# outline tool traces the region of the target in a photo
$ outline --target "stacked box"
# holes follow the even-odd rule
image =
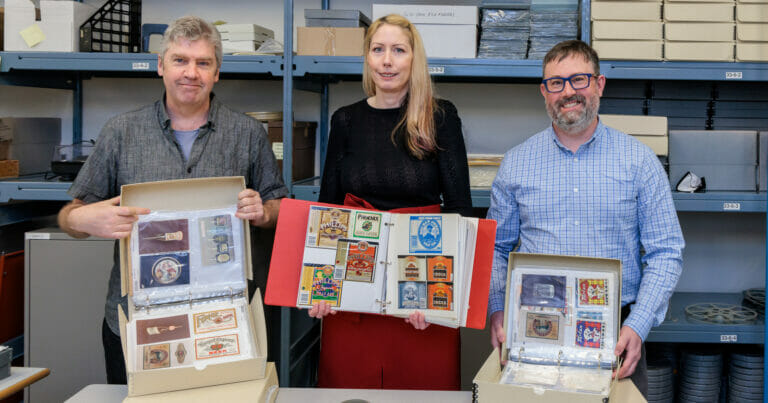
[[[665,0],[664,6],[665,36],[664,47],[665,59],[675,61],[734,61],[734,2],[726,0]]]
[[[267,28],[254,24],[220,24],[217,28],[221,34],[223,53],[230,53],[254,52],[266,41],[270,39],[274,39],[274,32]]]
[[[674,187],[688,171],[705,178],[707,190],[733,191],[755,191],[757,186],[756,172],[757,168],[757,148],[758,140],[756,131],[682,130],[670,130],[669,135],[669,144],[670,182]]]
[[[0,345],[0,380],[1,380],[10,376],[10,371],[12,356],[12,349],[9,347]]]
[[[68,1],[56,1],[44,0],[40,1],[40,11],[38,19],[34,3],[29,0],[5,0],[5,6],[4,33],[3,38],[5,51],[38,51],[75,52],[79,51],[79,28],[98,8],[80,2]]]
[[[668,156],[668,139],[667,118],[663,116],[621,115],[600,114],[600,120],[605,125],[631,135],[652,149],[657,156]]]
[[[591,8],[592,34],[592,45],[602,60],[662,60],[662,9],[661,0],[639,1],[600,1],[592,1]]]
[[[477,48],[478,6],[432,5],[378,4],[372,4],[372,16],[374,20],[389,14],[400,14],[416,26],[423,40],[427,56],[431,58],[476,58]]]
[[[514,9],[486,8],[481,10],[481,26],[480,41],[478,49],[478,58],[525,59],[527,54],[530,26],[530,9]]]
[[[342,10],[304,9],[305,23],[306,27],[333,27],[344,28],[361,27],[365,28],[371,25],[371,20],[359,10]]]
[[[768,0],[737,0],[736,9],[736,60],[747,62],[761,62],[768,61]]]
[[[297,55],[304,55],[327,56],[363,56],[363,45],[365,33],[365,28],[346,28],[324,27],[297,27]]]
[[[578,0],[531,0],[531,9],[530,46],[528,53],[528,59],[543,59],[547,52],[558,43],[567,40],[577,39],[579,34],[579,25]]]

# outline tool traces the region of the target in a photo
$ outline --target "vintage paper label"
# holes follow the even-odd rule
[[[603,306],[608,305],[608,280],[604,279],[578,279],[578,302],[580,306],[593,305]]]
[[[178,343],[175,350],[174,354],[176,358],[177,363],[182,364],[183,364],[187,356],[187,350],[184,345],[184,343]]]
[[[404,255],[398,255],[398,262],[400,275],[398,280],[402,281],[426,281],[426,259],[424,256]]]
[[[367,238],[378,239],[380,236],[380,231],[382,218],[382,214],[370,212],[355,212],[353,236],[359,238]]]
[[[297,306],[311,306],[311,296],[314,273],[315,269],[323,267],[325,265],[313,264],[304,264],[302,267],[298,297]]]
[[[528,338],[532,338],[552,340],[559,340],[560,315],[554,314],[549,314],[526,312],[525,319],[526,326],[525,331],[525,336]]]
[[[348,237],[350,210],[337,209],[333,208],[321,212],[319,226],[317,230],[317,246],[327,248],[336,248],[339,239]]]
[[[345,279],[350,281],[373,282],[375,265],[376,254],[378,243],[365,241],[354,241],[348,244],[347,252],[345,260]]]
[[[173,316],[160,318],[141,320],[136,320],[136,336],[137,344],[141,345],[179,339],[188,338],[190,335],[188,316],[187,314]]]
[[[442,240],[443,236],[442,229],[442,217],[438,216],[411,216],[409,230],[409,253],[442,253]]]
[[[427,290],[426,283],[420,282],[407,281],[407,282],[398,282],[399,290],[398,300],[399,302],[399,308],[404,309],[427,309]]]
[[[170,344],[164,343],[165,344],[148,345],[143,347],[143,369],[145,370],[170,367]]]
[[[189,284],[189,253],[175,253],[159,255],[152,255],[140,256],[140,288],[145,288],[184,285]]]
[[[311,305],[315,302],[325,301],[331,306],[335,307],[339,306],[340,302],[343,281],[334,279],[334,266],[329,265],[303,264],[302,273],[297,306],[307,306]]]
[[[453,256],[427,256],[427,277],[428,281],[439,282],[453,282]]]
[[[200,218],[199,222],[200,232],[200,243],[202,264],[205,266],[210,266],[227,263],[235,259],[234,240],[232,232],[232,217],[228,214]]]
[[[163,253],[189,250],[188,219],[177,219],[175,220],[151,221],[137,223],[138,231],[139,254]]]
[[[561,276],[522,274],[521,297],[521,305],[546,307],[565,308],[566,304],[566,276]]]
[[[451,284],[441,283],[429,283],[427,287],[428,289],[428,309],[441,310],[453,310],[453,287]]]
[[[604,339],[605,326],[603,322],[599,321],[577,320],[576,323],[576,328],[575,345],[583,347],[598,348],[598,349],[603,347]]]
[[[228,309],[224,309],[206,312],[197,313],[193,315],[193,320],[195,328],[195,333],[204,333],[234,328],[238,327],[236,313],[234,308],[230,308]]]
[[[229,335],[218,336],[203,338],[199,338],[195,340],[196,359],[206,359],[240,354],[238,334],[231,334]]]

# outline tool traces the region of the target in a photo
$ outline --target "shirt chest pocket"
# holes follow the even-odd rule
[[[633,176],[630,172],[617,170],[605,173],[605,180],[597,193],[600,205],[605,206],[598,214],[598,226],[604,229],[623,230],[635,225],[637,212],[637,190]]]

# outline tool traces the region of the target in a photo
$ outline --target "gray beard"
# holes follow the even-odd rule
[[[585,130],[594,120],[598,114],[600,103],[599,97],[595,97],[594,103],[587,99],[583,99],[584,109],[582,114],[575,119],[568,119],[565,114],[558,114],[559,103],[553,108],[546,104],[547,111],[555,126],[564,132],[571,133],[579,132]]]

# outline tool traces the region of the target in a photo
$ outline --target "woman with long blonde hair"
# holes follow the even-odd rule
[[[364,41],[363,85],[367,98],[339,109],[333,115],[319,201],[374,209],[422,213],[453,212],[468,215],[472,214],[466,153],[459,117],[455,107],[449,101],[436,99],[428,70],[426,53],[419,33],[406,18],[393,14],[377,19],[369,28]],[[310,309],[310,316],[324,318],[318,376],[319,387],[457,390],[460,383],[458,330],[425,323],[423,313],[417,312],[405,320],[390,317],[331,311],[327,304],[321,303]]]

